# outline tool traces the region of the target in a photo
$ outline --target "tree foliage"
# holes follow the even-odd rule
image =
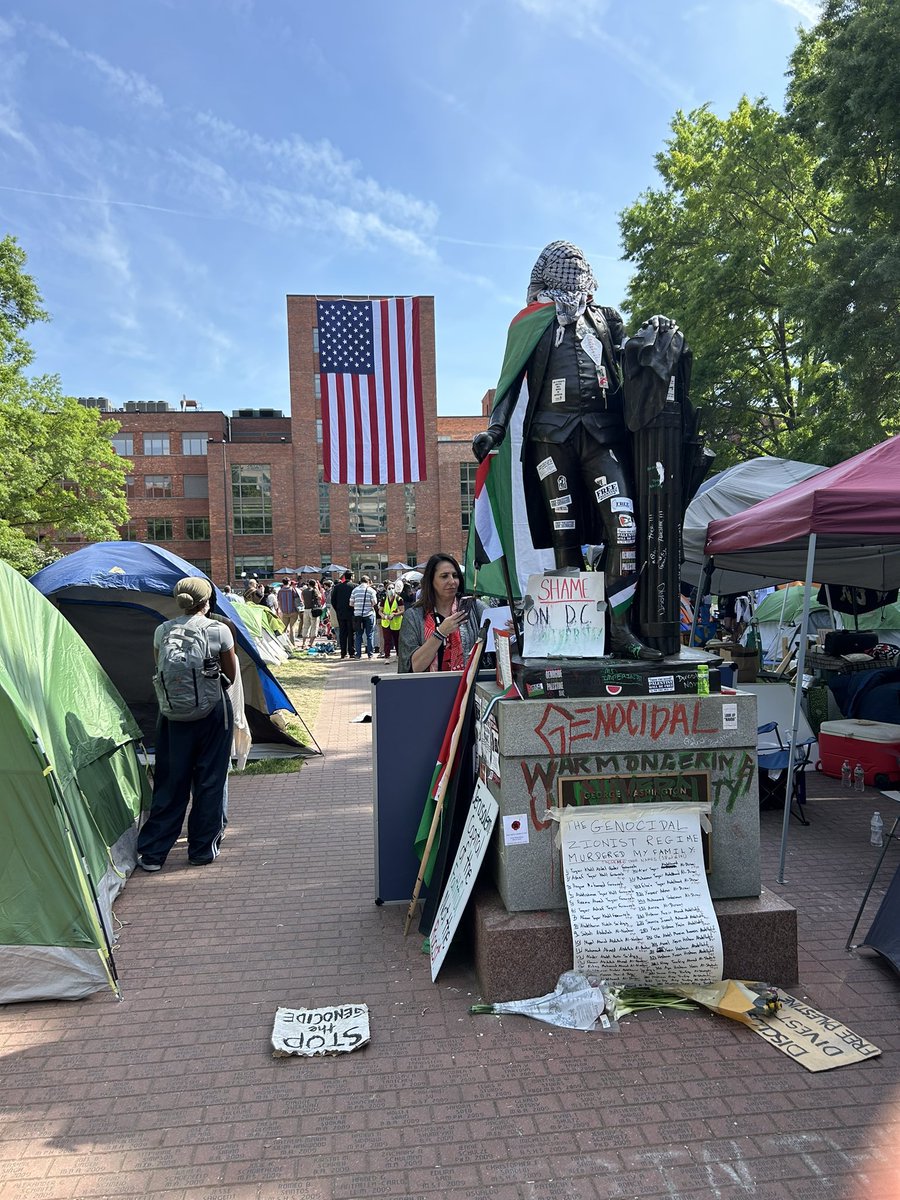
[[[93,540],[118,538],[117,526],[129,519],[123,480],[128,464],[116,456],[110,441],[118,426],[63,394],[56,376],[28,377],[24,370],[33,355],[23,333],[33,321],[45,318],[37,285],[24,271],[25,254],[12,237],[0,241],[0,494],[0,557],[24,573],[31,573],[47,560],[49,537],[58,540],[74,533]]]
[[[32,348],[22,335],[29,325],[39,320],[47,320],[47,315],[41,306],[41,299],[36,283],[25,271],[26,255],[15,239],[8,235],[0,241],[0,382],[29,365],[33,357]]]
[[[832,235],[813,248],[814,274],[798,286],[797,302],[806,311],[808,334],[824,346],[834,361],[843,363],[848,383],[883,422],[894,425],[900,406],[900,77],[900,7],[895,0],[826,0],[818,24],[802,34],[789,66],[788,115],[794,130],[807,141],[816,160],[814,178],[836,190]]]
[[[637,319],[659,311],[677,319],[695,352],[693,399],[703,410],[708,442],[717,454],[717,466],[764,453],[831,463],[881,437],[870,421],[845,428],[854,406],[836,367],[805,335],[803,317],[792,301],[801,280],[811,283],[816,272],[810,252],[829,235],[834,194],[814,181],[815,160],[800,137],[788,128],[784,117],[760,100],[743,99],[727,118],[719,118],[706,107],[674,116],[671,137],[655,161],[663,186],[645,193],[619,217],[625,254],[635,265],[626,304]]]

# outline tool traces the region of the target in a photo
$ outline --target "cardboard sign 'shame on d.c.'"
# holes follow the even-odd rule
[[[352,1051],[367,1043],[370,1037],[368,1006],[362,1004],[338,1004],[328,1008],[305,1009],[277,1008],[271,1041],[273,1057],[330,1055]]]
[[[527,584],[523,624],[524,645],[523,657],[558,657],[590,658],[601,657],[604,653],[606,604],[603,572],[578,572],[562,576],[530,575]]]

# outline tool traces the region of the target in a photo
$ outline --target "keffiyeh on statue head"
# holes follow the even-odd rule
[[[555,241],[546,246],[539,256],[532,270],[527,295],[527,303],[532,304],[536,300],[554,301],[557,311],[557,318],[561,326],[572,323],[585,312],[589,297],[596,291],[597,284],[591,268],[582,251],[571,243],[564,241]]]

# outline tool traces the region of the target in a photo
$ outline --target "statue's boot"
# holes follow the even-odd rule
[[[646,645],[637,637],[628,625],[620,621],[610,619],[610,648],[613,654],[618,657],[654,662],[660,662],[664,657],[662,652]]]

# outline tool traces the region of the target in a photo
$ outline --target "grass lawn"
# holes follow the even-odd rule
[[[271,668],[273,674],[287,694],[298,713],[309,728],[314,729],[329,668],[329,659],[303,656]],[[306,760],[302,758],[274,758],[249,762],[241,775],[259,775],[299,772]],[[302,725],[294,722],[289,731],[304,744],[312,744]]]

